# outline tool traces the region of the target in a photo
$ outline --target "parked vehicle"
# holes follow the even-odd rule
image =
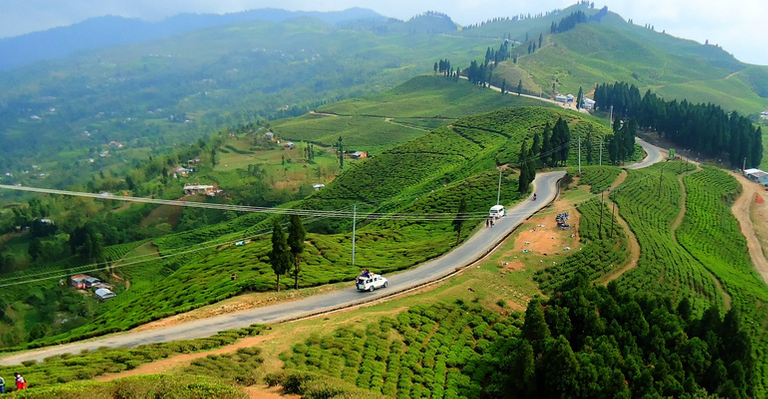
[[[503,217],[506,213],[505,209],[503,205],[495,205],[490,208],[489,215],[491,218],[495,218],[497,219]]]
[[[358,276],[356,279],[356,286],[359,291],[367,291],[371,292],[376,289],[388,287],[388,280],[382,276],[371,273],[366,273],[368,274]]]

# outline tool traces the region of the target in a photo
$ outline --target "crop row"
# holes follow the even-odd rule
[[[742,235],[737,221],[731,212],[732,201],[739,192],[740,186],[736,179],[721,170],[704,166],[703,170],[685,177],[684,181],[688,194],[686,200],[687,209],[685,217],[677,233],[680,244],[684,247],[713,273],[721,282],[725,290],[732,298],[732,306],[739,310],[743,319],[742,324],[746,327],[753,339],[753,346],[757,351],[758,370],[766,370],[768,363],[765,359],[768,354],[768,335],[765,327],[768,323],[768,314],[765,309],[768,304],[768,289],[754,269],[748,253],[746,241]],[[764,389],[768,384],[768,376],[764,373],[760,373],[760,384]]]
[[[665,171],[665,165],[659,165],[643,170],[630,170],[627,179],[616,196],[620,213],[635,234],[640,245],[641,252],[637,267],[624,274],[618,281],[620,286],[631,292],[665,292],[674,296],[681,295],[690,295],[695,308],[699,311],[708,307],[710,303],[723,304],[723,300],[708,270],[675,241],[672,230],[672,223],[682,210],[681,198],[682,190],[676,174],[679,169],[672,164]]]
[[[619,167],[611,166],[587,166],[582,168],[581,177],[579,183],[581,185],[586,185],[590,186],[590,193],[599,193],[609,188],[622,171]]]
[[[498,337],[510,337],[517,333],[521,321],[513,318],[505,318],[476,306],[438,304],[429,306],[417,306],[392,318],[385,317],[378,323],[369,324],[364,330],[343,328],[323,337],[315,335],[280,355],[284,361],[286,370],[316,372],[343,379],[361,388],[392,397],[404,398],[417,397],[445,398],[461,397],[476,397],[486,379],[494,371],[478,360],[493,353],[492,344]]]

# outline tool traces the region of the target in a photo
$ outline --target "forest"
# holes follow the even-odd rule
[[[642,97],[637,86],[621,82],[611,84],[600,84],[595,89],[595,98],[597,109],[608,113],[612,109],[614,113],[627,119],[636,118],[640,128],[658,132],[662,136],[675,144],[710,157],[720,157],[727,153],[731,165],[739,167],[758,167],[763,159],[762,128],[754,126],[751,120],[735,111],[729,113],[719,106],[712,104],[695,104],[686,100],[665,100],[648,90]]]

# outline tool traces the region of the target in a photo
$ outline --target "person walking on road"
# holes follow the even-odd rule
[[[16,385],[16,389],[19,390],[25,389],[27,388],[27,384],[23,377],[18,373],[14,373],[15,377]]]

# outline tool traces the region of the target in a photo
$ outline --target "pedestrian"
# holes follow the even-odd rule
[[[1,376],[0,378],[0,393],[4,393],[5,385],[5,381]]]
[[[493,227],[494,223],[493,219],[491,219],[490,221],[490,225],[491,229]]]
[[[489,219],[486,219],[485,227],[488,228],[489,226]]]
[[[27,388],[27,384],[23,377],[18,373],[14,373],[15,377],[16,385],[16,390],[20,390],[25,389]]]

